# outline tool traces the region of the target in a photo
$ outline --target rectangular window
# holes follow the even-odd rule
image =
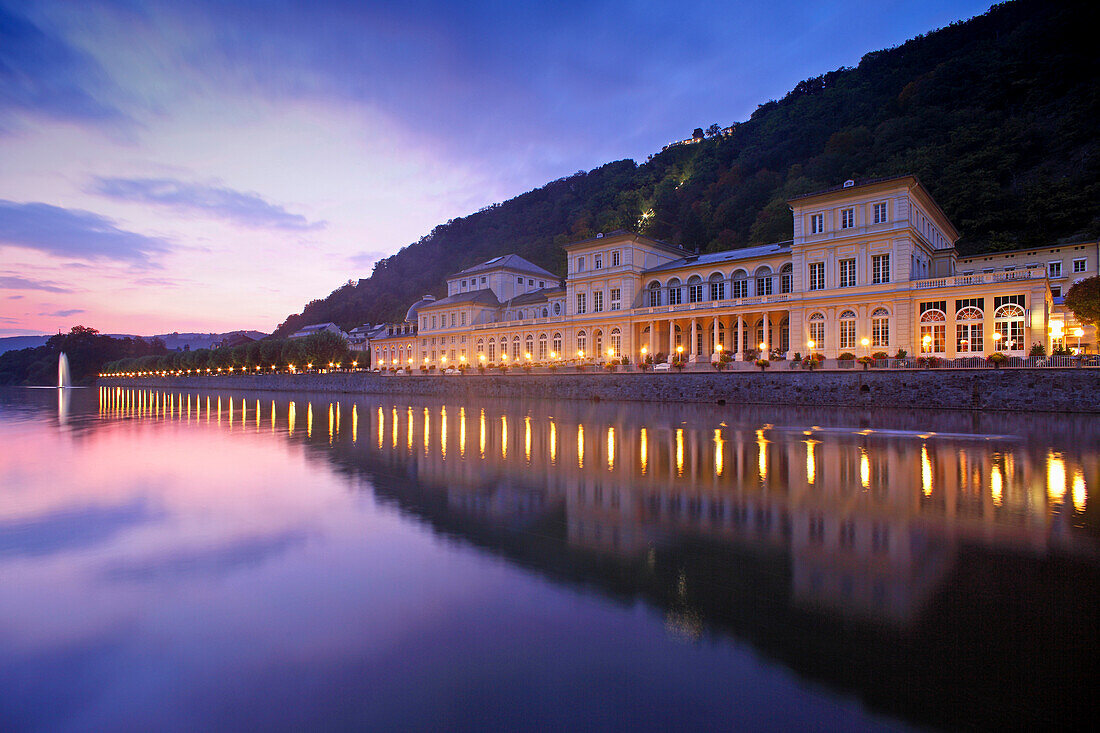
[[[481,277],[480,280],[481,285],[485,285],[487,282],[487,277]]]
[[[789,272],[786,272],[781,275],[781,293],[788,294],[792,292],[793,275]]]
[[[712,301],[717,301],[724,300],[725,296],[725,281],[716,281],[711,283],[710,294]]]
[[[772,294],[772,279],[769,275],[768,277],[759,277],[756,281],[756,296],[766,296]]]
[[[620,255],[620,251],[615,249],[612,253],[612,259],[611,266],[616,267],[620,266],[621,262]]]
[[[595,291],[593,294],[593,312],[603,312],[603,291]]]
[[[841,228],[846,229],[854,227],[854,209],[849,209],[841,210]]]
[[[856,263],[855,259],[845,259],[839,261],[839,287],[852,287],[856,285]]]
[[[943,353],[945,350],[946,328],[944,323],[934,324],[920,324],[920,349],[921,353]]]
[[[1086,258],[1082,258],[1078,259],[1073,259],[1073,273],[1082,273],[1086,271],[1087,266],[1087,262]]]
[[[814,342],[814,348],[824,349],[825,343],[825,325],[823,321],[813,321],[809,323],[810,340]]]
[[[884,254],[882,255],[874,255],[872,258],[873,284],[890,283],[890,254]]]
[[[872,319],[872,345],[878,347],[885,347],[889,345],[889,317],[876,317]]]
[[[603,259],[601,254],[594,255],[594,269],[602,269],[603,263]]]
[[[585,257],[581,256],[576,258],[576,272],[584,272],[584,258]]]
[[[876,224],[887,222],[887,207],[886,203],[877,203],[873,205],[873,222]]]
[[[1061,286],[1053,286],[1050,288],[1051,292],[1052,298],[1059,298],[1062,296],[1061,291]]]
[[[422,325],[421,327],[424,331],[428,329],[428,317],[423,315],[422,320]]]
[[[702,301],[703,287],[701,284],[693,284],[689,286],[689,302],[694,303]]]
[[[576,293],[576,314],[584,314],[587,312],[586,305],[586,293]]]
[[[450,315],[450,326],[453,327],[456,325],[456,314],[452,312]]]
[[[545,288],[545,282],[543,281],[539,281],[539,288]]]
[[[621,309],[621,289],[617,288],[613,288],[610,292],[610,310],[616,311]]]
[[[660,292],[659,288],[651,288],[649,291],[649,307],[658,307],[660,304]]]
[[[809,288],[811,291],[816,290],[821,290],[825,288],[825,266],[823,262],[809,264]]]
[[[983,328],[981,323],[956,324],[956,351],[960,353],[979,352],[983,351],[984,346],[983,341]]]
[[[1048,276],[1051,278],[1058,278],[1062,276],[1062,261],[1048,262]]]
[[[840,321],[840,349],[855,349],[856,323],[854,319],[845,319]]]
[[[810,224],[811,234],[818,234],[823,233],[824,229],[823,214],[818,213],[810,215]]]
[[[459,315],[461,315],[460,320],[460,325],[465,326],[466,324],[466,312],[463,312]]]
[[[747,297],[747,280],[737,280],[732,283],[732,298],[743,298]]]
[[[522,286],[524,281],[524,278],[522,277],[518,277],[517,279],[517,283]]]
[[[671,287],[668,291],[668,297],[669,305],[680,305],[682,302],[682,289],[679,287]]]
[[[432,329],[436,329],[437,327],[437,316],[433,314],[432,319]]]

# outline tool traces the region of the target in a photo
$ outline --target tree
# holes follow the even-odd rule
[[[691,137],[696,140],[702,140],[704,137],[704,132],[702,128],[695,128]]]
[[[712,123],[706,130],[706,137],[713,137],[717,136],[720,132],[721,128],[717,123]]]
[[[1064,300],[1065,306],[1071,310],[1076,318],[1083,323],[1095,326],[1100,326],[1100,276],[1094,276],[1075,283],[1066,294]]]

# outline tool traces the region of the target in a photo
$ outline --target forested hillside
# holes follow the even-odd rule
[[[896,48],[868,53],[856,68],[843,68],[803,82],[779,101],[768,101],[728,135],[714,135],[700,143],[671,148],[641,165],[622,160],[557,181],[503,203],[436,227],[428,236],[377,263],[371,278],[343,287],[287,319],[276,336],[307,323],[333,321],[344,327],[402,318],[408,305],[425,292],[441,294],[445,275],[496,255],[513,251],[550,270],[564,273],[562,243],[622,227],[690,248],[710,251],[790,239],[792,223],[786,201],[792,196],[856,179],[915,173],[961,231],[960,252],[1006,249],[1100,236],[1100,163],[1097,159],[1099,53],[1085,29],[1092,14],[1090,2],[1018,0],[993,7],[987,14],[917,37]]]

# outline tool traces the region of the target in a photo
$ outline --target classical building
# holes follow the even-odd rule
[[[739,360],[749,351],[769,352],[777,357],[816,352],[833,359],[844,353],[930,354],[947,358],[980,357],[996,352],[1025,357],[1032,345],[1095,348],[1096,330],[1076,323],[1061,305],[1062,294],[1076,280],[1097,274],[1098,242],[960,258],[954,246],[960,235],[917,179],[908,175],[857,184],[853,182],[790,200],[795,232],[793,241],[700,255],[635,233],[619,231],[566,245],[567,271],[565,281],[516,255],[495,258],[448,277],[446,298],[417,301],[392,336],[372,339],[373,364],[387,365],[570,361],[598,361],[625,355],[636,361],[650,354],[659,360],[712,361],[728,350]]]

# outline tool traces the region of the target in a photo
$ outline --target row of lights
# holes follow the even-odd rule
[[[213,374],[219,374],[223,372],[223,368],[219,367],[214,369],[209,368],[203,369],[199,368],[183,370],[155,370],[109,373],[99,373],[99,377],[116,376],[175,376]],[[224,371],[231,374],[236,370],[243,374],[251,372],[247,367],[234,368],[229,366]],[[328,368],[341,368],[341,362],[328,362]],[[294,372],[298,368],[293,364],[288,364],[287,368]],[[261,372],[264,368],[258,365],[253,368],[256,373]],[[313,362],[308,362],[305,369],[313,369]],[[270,368],[273,372],[277,370],[277,365],[272,364]],[[357,360],[352,362],[352,367],[357,368]]]

